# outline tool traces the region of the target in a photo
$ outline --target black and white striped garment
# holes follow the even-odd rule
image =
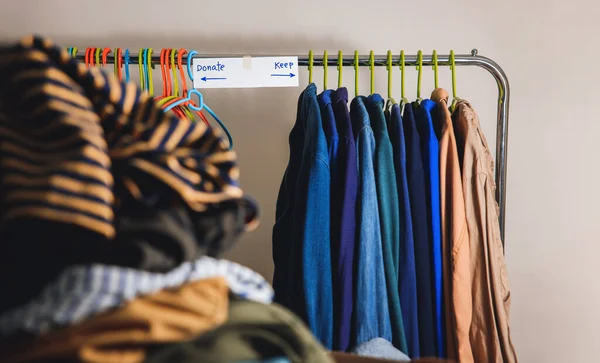
[[[0,335],[9,336],[19,332],[24,332],[39,335],[60,327],[80,322],[94,315],[122,305],[138,297],[154,293],[162,289],[180,286],[185,283],[218,276],[225,278],[232,293],[242,298],[263,303],[270,303],[273,298],[273,290],[269,283],[259,274],[248,268],[233,262],[207,257],[203,257],[196,261],[186,263],[167,273],[153,273],[132,269],[101,265],[75,266],[66,270],[53,282],[48,285],[39,296],[24,305],[0,315]]]

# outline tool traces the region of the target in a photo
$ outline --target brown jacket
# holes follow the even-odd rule
[[[507,273],[500,234],[498,208],[495,198],[494,160],[482,131],[476,113],[467,101],[459,100],[453,115],[459,158],[462,164],[462,180],[470,244],[470,262],[472,285],[472,304],[473,308],[469,335],[474,361],[490,363],[517,363],[517,357],[510,338],[509,320],[510,296]]]
[[[448,98],[447,92],[442,89],[436,89],[432,94],[432,100],[437,101],[437,109],[435,115],[436,128],[439,129],[441,213],[444,290],[444,299],[446,326],[447,353],[449,358],[456,359],[462,363],[474,362],[469,337],[472,312],[472,302],[469,237],[465,207],[465,202],[461,177],[461,171],[452,121],[447,102]]]
[[[23,339],[17,342],[4,342],[0,346],[0,355],[3,363],[18,363],[52,361],[96,363],[139,363],[145,359],[147,345],[188,340],[225,322],[228,318],[229,292],[226,280],[221,277],[201,280],[187,284],[178,289],[163,290],[155,294],[142,297],[132,301],[121,308],[101,314],[81,323],[32,339]]]

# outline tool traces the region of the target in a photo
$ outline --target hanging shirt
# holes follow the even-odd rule
[[[417,130],[413,109],[419,106],[415,104],[408,104],[404,109],[404,127],[407,155],[407,172],[414,238],[415,262],[417,277],[417,291],[419,330],[420,357],[431,357],[436,355],[435,346],[435,335],[433,297],[432,265],[431,261],[427,201],[425,178],[422,161],[419,134]]]
[[[337,174],[339,178],[336,188],[342,191],[341,195],[334,194],[342,199],[335,202],[339,207],[340,213],[339,238],[337,246],[332,245],[332,251],[336,251],[332,257],[335,265],[332,273],[334,280],[334,294],[339,297],[333,311],[337,311],[334,330],[334,350],[345,351],[350,347],[351,323],[354,300],[354,258],[356,223],[356,202],[358,190],[358,176],[356,146],[348,106],[348,93],[346,88],[340,88],[331,95],[333,104],[337,129],[340,140],[337,161]]]
[[[392,342],[392,335],[381,240],[381,235],[377,195],[373,162],[375,150],[375,141],[373,132],[371,128],[368,112],[365,105],[368,98],[361,96],[353,99],[351,106],[351,113],[352,127],[355,133],[358,159],[359,185],[357,201],[357,255],[356,259],[357,267],[357,273],[355,305],[355,337],[354,346],[369,341],[374,338],[380,337]]]
[[[517,357],[510,336],[509,330],[510,291],[499,226],[498,206],[495,197],[494,160],[480,126],[478,117],[470,104],[464,100],[459,100],[453,115],[459,158],[462,165],[462,181],[471,252],[470,267],[472,274],[473,312],[469,337],[475,362],[494,362],[517,363]]]
[[[446,350],[448,358],[465,363],[474,362],[469,336],[472,312],[472,297],[469,236],[465,211],[465,203],[456,141],[450,113],[448,109],[447,98],[439,98],[448,92],[439,89],[432,93],[432,98],[437,104],[434,114],[434,124],[440,131],[440,180],[442,243],[443,273],[444,289],[444,307],[446,327]]]
[[[440,197],[439,174],[439,146],[437,137],[434,130],[432,118],[432,113],[436,105],[433,101],[426,99],[420,102],[420,106],[417,111],[417,125],[420,138],[423,163],[427,188],[428,190],[427,197],[428,219],[430,234],[430,240],[432,264],[434,301],[434,320],[436,332],[436,353],[438,357],[445,357],[445,325],[443,309],[443,287],[442,264],[441,232]]]
[[[379,215],[384,266],[393,338],[392,343],[403,352],[407,352],[398,286],[399,244],[399,214],[397,188],[393,162],[393,151],[387,128],[383,108],[384,102],[380,94],[372,94],[368,99],[367,107],[375,139],[375,149],[374,160],[375,178]]]
[[[406,164],[406,151],[403,122],[399,105],[393,104],[391,110],[388,121],[388,130],[392,145],[399,204],[400,229],[400,257],[398,277],[398,287],[407,344],[407,354],[411,357],[420,357],[418,321],[417,280],[415,266],[415,257],[412,218]]]

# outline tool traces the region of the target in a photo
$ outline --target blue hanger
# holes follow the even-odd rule
[[[150,86],[149,75],[148,75],[151,70],[148,69],[148,64],[147,60],[148,52],[148,48],[145,48],[143,52],[143,65],[145,73],[145,81],[146,87],[144,88],[148,91]]]
[[[126,48],[124,57],[125,67],[125,82],[129,82],[130,77],[129,70],[129,49],[127,49]]]
[[[165,112],[170,110],[173,108],[191,100],[194,94],[198,96],[198,106],[191,104],[187,106],[194,111],[200,111],[204,109],[214,118],[226,134],[229,144],[229,150],[233,149],[233,140],[231,135],[229,131],[222,121],[218,117],[203,101],[203,95],[196,89],[188,90],[187,97],[175,102],[164,109]],[[188,76],[193,82],[194,78],[193,73],[191,69],[191,61],[194,55],[199,53],[192,49],[187,56],[187,68]]]

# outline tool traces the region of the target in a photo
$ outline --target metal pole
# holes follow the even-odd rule
[[[455,65],[460,66],[477,66],[486,70],[493,76],[497,83],[499,92],[498,103],[496,145],[496,160],[495,179],[497,187],[495,196],[499,206],[499,222],[502,241],[505,243],[506,197],[507,157],[510,87],[506,74],[498,64],[489,58],[477,55],[477,50],[473,49],[471,54],[455,54]],[[249,55],[204,55],[194,55],[194,58],[235,58]],[[387,55],[375,55],[374,60],[374,66],[386,66],[388,61]],[[437,55],[438,66],[450,66],[450,60],[449,55]],[[417,55],[405,55],[405,66],[417,66]],[[354,56],[344,56],[342,62],[343,66],[354,66]],[[358,58],[359,66],[370,66],[369,56],[363,55]],[[422,60],[423,66],[433,66],[432,56],[424,54]],[[309,62],[308,56],[298,56],[299,66],[308,66]],[[323,66],[323,56],[314,56],[313,61],[313,66]],[[138,64],[138,53],[130,53],[129,64]],[[338,66],[338,57],[329,57],[327,62],[328,66]],[[154,54],[150,57],[154,66],[160,62],[160,56]],[[392,56],[392,62],[394,66],[398,66],[400,61],[400,55]],[[107,64],[114,64],[114,55],[110,53],[107,57]],[[80,51],[75,56],[77,60],[84,61],[84,53]],[[187,55],[182,59],[187,61]]]

